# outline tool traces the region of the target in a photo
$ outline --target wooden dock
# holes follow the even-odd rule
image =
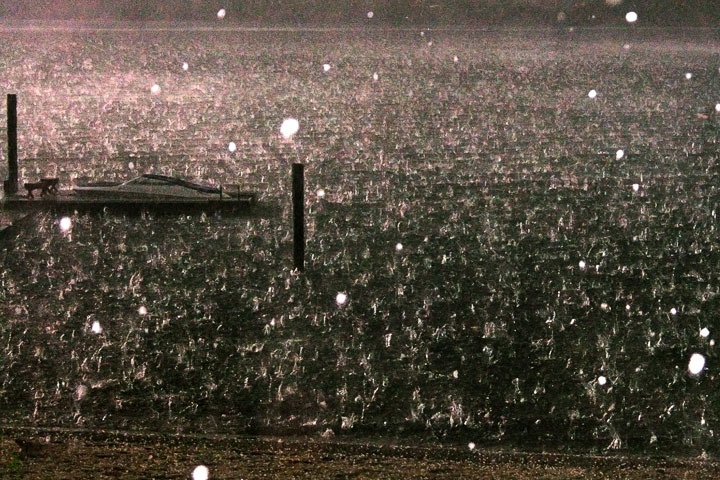
[[[164,199],[101,198],[87,197],[76,195],[73,191],[61,191],[56,194],[31,199],[21,195],[6,195],[0,202],[0,209],[30,212],[37,211],[51,211],[59,213],[66,213],[96,211],[109,211],[123,213],[138,213],[142,211],[148,211],[168,213],[211,212],[221,211],[236,212],[245,212],[251,210],[257,203],[257,194],[250,192],[244,192],[230,198]]]

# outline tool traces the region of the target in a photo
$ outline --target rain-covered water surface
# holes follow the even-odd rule
[[[720,49],[703,34],[622,29],[577,31],[418,31],[24,31],[0,32],[1,91],[18,93],[20,164],[23,179],[55,174],[66,187],[78,178],[128,179],[141,173],[160,173],[219,183],[240,183],[280,207],[280,214],[253,217],[160,215],[121,216],[41,214],[3,243],[0,283],[0,406],[4,423],[196,432],[424,435],[467,441],[552,442],[609,447],[712,447],[719,417],[715,341],[719,296],[717,104],[720,100]],[[296,161],[306,164],[307,261],[305,273],[293,272],[289,166]]]

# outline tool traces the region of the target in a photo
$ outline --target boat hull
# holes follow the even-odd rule
[[[233,198],[227,196],[210,198],[130,198],[99,196],[78,195],[73,192],[62,191],[56,195],[35,199],[29,199],[24,196],[14,195],[6,197],[2,200],[2,208],[10,210],[41,211],[46,210],[71,214],[75,212],[98,211],[107,211],[119,213],[130,214],[148,211],[175,214],[198,212],[211,212],[220,211],[241,212],[253,210],[257,203],[257,196],[252,193],[247,193],[241,197]]]

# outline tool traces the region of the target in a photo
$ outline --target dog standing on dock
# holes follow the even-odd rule
[[[41,182],[31,183],[25,183],[24,187],[27,191],[27,199],[34,199],[33,190],[41,190],[41,197],[50,194],[54,194],[58,192],[57,185],[58,187],[59,179],[57,178],[44,178],[39,181]]]

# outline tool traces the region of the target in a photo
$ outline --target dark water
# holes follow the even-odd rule
[[[557,36],[554,31],[457,32],[150,31],[29,31],[0,33],[1,90],[19,93],[21,170],[26,180],[55,173],[66,186],[79,177],[129,178],[145,171],[243,185],[257,190],[283,213],[252,218],[165,216],[118,217],[75,214],[68,232],[61,231],[59,219],[44,213],[4,244],[0,289],[0,402],[4,423],[193,431],[424,435],[443,439],[650,448],[712,448],[718,418],[714,339],[718,303],[717,162],[718,45],[686,33],[620,30]],[[307,165],[308,260],[305,274],[292,272],[289,203],[290,163],[300,160]],[[298,118],[301,129],[291,142],[280,137],[279,126],[286,117]],[[687,370],[693,353],[704,355],[705,366],[697,376]]]

